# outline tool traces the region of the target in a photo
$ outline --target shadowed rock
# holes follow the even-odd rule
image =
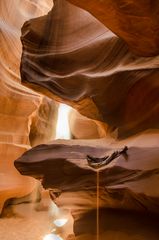
[[[99,234],[100,240],[106,238],[111,239],[114,233],[126,240],[129,239],[135,240],[134,235],[128,236],[128,231],[132,232],[134,222],[136,227],[135,233],[142,239],[149,239],[146,237],[151,236],[154,240],[158,233],[158,225],[150,224],[145,233],[142,229],[143,218],[148,218],[153,219],[152,212],[159,213],[159,193],[158,189],[159,179],[159,163],[158,158],[159,154],[158,141],[158,134],[143,134],[138,137],[123,141],[118,145],[111,145],[105,140],[89,140],[55,141],[49,144],[42,145],[35,147],[22,155],[20,158],[15,161],[15,165],[21,174],[28,175],[40,179],[44,188],[49,189],[51,198],[60,208],[69,209],[74,219],[74,232],[77,238],[87,240],[96,239],[97,227],[97,209],[99,206]],[[105,166],[99,169],[98,171],[88,165],[87,158],[88,154],[97,158],[101,158],[117,150],[122,148],[126,141],[128,145],[127,156],[123,155],[118,157]],[[121,221],[119,224],[121,231],[117,232],[115,219],[120,219],[117,209],[121,209],[120,214],[125,222],[130,222],[128,227],[121,226]],[[125,212],[125,210],[132,210],[135,212]],[[107,209],[114,209],[114,213],[113,211]],[[141,212],[145,214],[141,216]],[[97,194],[98,189],[99,199]]]
[[[138,57],[131,52],[123,41],[114,34],[87,12],[70,4],[66,0],[55,1],[53,9],[45,16],[33,19],[25,23],[22,29],[22,34],[21,38],[23,46],[23,51],[21,65],[21,75],[23,83],[32,88],[47,95],[52,98],[70,105],[77,109],[79,112],[88,117],[106,123],[109,133],[115,132],[118,137],[126,137],[149,128],[159,128],[159,73],[158,69],[159,57]],[[121,15],[119,19],[113,16],[114,12],[108,11],[106,15],[110,16],[113,21],[117,21],[123,17],[124,23],[128,17]],[[131,11],[139,10],[140,3],[136,3],[134,10],[133,3],[129,5]],[[108,2],[110,5],[112,1],[102,1],[104,12]],[[118,3],[113,3],[118,13],[121,2]],[[146,33],[149,37],[149,43],[153,42],[152,38],[153,34]],[[136,36],[140,40],[138,35],[133,34],[133,42],[137,43]],[[88,1],[86,5],[89,11],[89,3],[93,1]],[[148,26],[151,22],[146,19]],[[92,2],[96,2],[97,11],[98,9],[97,1]],[[146,49],[151,50],[151,46]],[[86,1],[80,1],[81,4]],[[142,18],[145,24],[145,18]],[[137,26],[134,21],[134,27]],[[128,33],[130,28],[128,24]],[[142,39],[142,45],[145,45]],[[149,5],[147,5],[149,13]],[[143,27],[144,32],[146,27]]]
[[[58,189],[61,191],[61,195],[56,199],[57,204],[62,207],[70,208],[73,211],[87,211],[91,209],[96,209],[97,173],[99,174],[99,190],[100,194],[99,207],[131,209],[145,211],[151,211],[158,212],[159,208],[158,203],[159,193],[156,187],[158,183],[159,169],[159,164],[158,160],[159,152],[159,148],[155,147],[145,148],[139,147],[132,147],[128,149],[126,158],[122,155],[97,171],[90,167],[88,164],[86,155],[90,154],[98,158],[106,155],[114,151],[113,149],[104,147],[95,146],[90,144],[80,145],[80,140],[73,144],[64,140],[63,144],[54,142],[47,145],[40,145],[23,154],[20,158],[15,161],[15,165],[21,174],[32,176],[42,180],[43,188]],[[152,188],[149,186],[155,186]]]
[[[107,27],[116,34],[120,37],[127,43],[131,50],[135,52],[137,55],[146,56],[154,56],[159,54],[159,31],[158,27],[159,21],[159,2],[156,0],[153,1],[149,0],[139,0],[141,1],[134,0],[106,0],[102,1],[94,0],[87,0],[89,1],[83,0],[80,1],[76,0],[67,0],[70,2],[88,11]]]

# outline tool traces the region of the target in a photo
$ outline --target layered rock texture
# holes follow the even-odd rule
[[[156,0],[153,1],[149,0],[144,1],[144,0],[139,1],[133,0],[117,0],[119,1],[111,0],[105,1],[91,0],[88,1],[84,0],[79,1],[77,0],[67,0],[70,2],[88,11],[107,27],[125,41],[130,48],[135,54],[143,56],[155,56],[159,54],[159,32],[158,27],[159,19],[158,15],[159,11],[159,2]]]
[[[96,200],[97,176],[99,173],[99,207],[132,209],[158,212],[159,210],[158,202],[159,194],[157,186],[158,184],[158,173],[159,163],[158,158],[159,154],[158,141],[159,134],[154,135],[154,141],[149,148],[146,144],[141,144],[144,139],[152,142],[153,134],[151,133],[145,133],[139,137],[131,138],[126,141],[129,144],[127,153],[120,156],[113,160],[107,165],[97,170],[89,166],[87,160],[87,155],[98,157],[106,156],[123,145],[125,141],[118,143],[111,144],[105,140],[83,141],[79,140],[69,141],[55,141],[46,145],[40,145],[26,152],[19,159],[15,161],[15,165],[21,173],[26,175],[35,176],[42,179],[42,183],[45,188],[56,188],[62,191],[61,197],[57,198],[57,202],[66,197],[66,202],[68,206],[73,205],[73,209],[76,210],[84,209],[88,210],[96,207]],[[70,196],[74,201],[69,200]],[[149,186],[155,186],[152,188]]]
[[[74,229],[76,237],[84,239],[92,239],[98,237],[102,239],[114,239],[113,235],[109,235],[110,225],[117,232],[113,224],[105,223],[105,219],[111,215],[103,209],[119,209],[133,211],[134,218],[139,220],[136,226],[139,239],[157,239],[159,235],[157,225],[150,224],[146,232],[142,233],[140,220],[144,217],[134,212],[151,213],[158,213],[159,209],[158,202],[159,198],[158,185],[159,151],[158,145],[159,141],[158,129],[159,125],[159,68],[158,44],[159,38],[158,27],[158,1],[139,1],[68,1],[78,6],[71,5],[66,0],[54,1],[54,8],[46,15],[26,22],[22,29],[22,37],[23,51],[21,65],[22,83],[52,98],[70,105],[86,117],[72,112],[70,124],[73,135],[77,138],[95,138],[105,136],[103,140],[90,140],[58,141],[36,147],[28,151],[15,161],[15,165],[21,174],[32,176],[41,180],[44,188],[50,189],[50,197],[61,207],[70,209],[75,220]],[[129,147],[126,155],[121,155],[102,168],[97,170],[88,165],[87,155],[100,158],[110,154],[125,145]],[[122,235],[118,232],[116,236],[123,239],[135,239],[131,228]],[[117,215],[127,213],[115,211]],[[154,129],[144,133],[140,133],[148,129]],[[102,128],[102,134],[97,131]],[[126,217],[125,223],[130,220]]]
[[[43,187],[50,190],[50,196],[60,208],[64,208],[70,210],[74,219],[74,228],[75,238],[84,240],[96,239],[103,240],[108,239],[137,240],[158,240],[159,236],[158,224],[159,202],[159,128],[159,50],[158,13],[159,5],[158,1],[113,0],[103,1],[93,0],[89,1],[63,0],[55,0],[52,11],[50,1],[28,1],[25,6],[19,1],[12,1],[19,4],[18,14],[21,8],[24,16],[18,15],[20,20],[13,26],[14,21],[7,16],[2,26],[2,42],[4,47],[2,51],[2,119],[2,148],[4,169],[1,176],[7,176],[10,181],[8,186],[3,179],[2,190],[2,204],[8,198],[27,195],[35,186],[34,178],[22,177],[13,167],[8,171],[5,164],[16,159],[15,166],[21,174],[38,179],[42,182]],[[56,105],[51,99],[68,104],[77,110],[83,117],[75,112],[70,122],[71,130],[75,138],[104,138],[97,140],[61,140],[49,142],[53,128]],[[126,145],[129,151],[113,159],[109,163],[98,169],[91,167],[88,161],[88,156],[95,159],[104,158],[119,150]],[[18,70],[20,58],[19,27],[26,20],[23,26],[21,38],[23,47],[20,70],[23,84],[38,92],[47,95],[49,99],[23,87],[19,83],[19,75]],[[7,6],[13,6],[7,1],[2,1],[1,5],[6,12]],[[29,14],[33,13],[33,8],[39,11],[26,17],[27,5]],[[11,178],[13,171],[17,180],[13,182]],[[15,57],[11,55],[10,46],[12,46]],[[13,44],[17,40],[17,44],[14,51]],[[49,10],[48,15],[42,15]],[[25,151],[32,145],[32,149]],[[12,97],[9,101],[8,95]]]
[[[70,4],[64,0],[55,1],[55,7],[45,16],[31,20],[25,23],[22,29],[22,34],[23,52],[21,66],[22,83],[53,98],[71,105],[87,117],[104,122],[108,125],[109,133],[114,131],[118,137],[124,137],[149,128],[158,128],[159,118],[159,83],[158,78],[159,74],[158,67],[159,62],[158,51],[156,50],[155,57],[144,57],[144,53],[140,58],[136,55],[128,48],[126,43],[106,28],[107,20],[105,26],[87,12]],[[136,31],[136,35],[132,33],[133,37],[133,45],[139,48],[145,44],[138,35],[140,29],[132,20],[134,27],[127,25],[127,34],[129,37],[129,30]],[[141,10],[135,13],[139,16],[143,30],[151,44],[153,41],[153,35],[149,33],[149,21],[140,14]],[[139,4],[135,1],[131,1],[132,5],[126,5],[131,11],[135,11]],[[110,14],[112,22],[116,20],[113,9],[108,8],[106,16]],[[105,9],[103,6],[103,11],[106,11],[107,3],[117,5],[121,2],[115,4],[115,1],[102,1],[103,5],[106,4]],[[121,14],[119,9],[119,14],[123,21],[128,22],[126,17]],[[137,37],[143,44],[139,44],[135,37]],[[91,5],[92,1],[87,2],[86,6]],[[141,21],[148,22],[145,29],[145,25]],[[135,9],[133,7],[133,2],[137,5]],[[146,6],[151,11],[150,5]],[[152,47],[147,47],[148,52]],[[143,14],[147,13],[143,8]],[[81,4],[86,1],[80,1]],[[99,11],[99,17],[102,15]],[[152,24],[154,19],[152,15]],[[118,13],[118,6],[116,10]]]
[[[158,216],[155,217],[155,222],[145,223],[150,225],[145,232],[142,218],[149,218],[153,221],[153,214],[151,217],[150,213],[158,214],[159,210],[159,194],[158,190],[159,172],[159,150],[158,146],[159,132],[148,131],[138,136],[113,143],[105,139],[97,140],[89,140],[55,141],[46,145],[40,145],[23,154],[20,158],[15,161],[15,166],[22,174],[32,176],[41,179],[43,187],[50,190],[50,196],[60,208],[65,208],[70,210],[75,220],[74,225],[74,229],[75,235],[84,239],[96,239],[97,233],[100,240],[105,238],[112,239],[113,234],[107,232],[113,229],[117,237],[122,237],[123,231],[123,239],[135,239],[137,233],[139,239],[149,239],[150,235],[155,240],[159,237],[158,222]],[[88,154],[95,157],[102,157],[110,154],[115,150],[119,149],[125,144],[129,145],[127,153],[120,156],[113,160],[107,165],[97,170],[88,165],[87,158]],[[119,221],[129,222],[127,230],[121,226],[121,222],[115,222],[115,218],[120,219]],[[126,235],[128,231],[132,232],[130,236]],[[129,216],[132,216],[132,222],[130,221]],[[130,210],[134,212],[126,212],[125,210]],[[107,218],[111,219],[109,224]],[[116,209],[116,211],[107,209]],[[119,212],[117,209],[123,209]],[[135,223],[136,229],[135,229],[133,221]],[[119,224],[118,228],[115,227]]]
[[[48,141],[54,138],[55,132],[57,105],[53,101],[30,90],[22,86],[20,82],[20,78],[19,69],[21,53],[20,34],[20,28],[24,21],[31,17],[40,15],[44,13],[44,11],[40,10],[40,6],[27,2],[23,3],[20,1],[0,1],[0,8],[1,15],[0,24],[1,28],[0,41],[1,48],[0,53],[1,60],[0,67],[0,90],[1,88],[0,97],[0,213],[5,203],[7,203],[10,199],[23,197],[33,192],[37,184],[35,180],[31,178],[21,176],[14,167],[13,161],[32,146]],[[46,3],[45,10],[49,8]]]

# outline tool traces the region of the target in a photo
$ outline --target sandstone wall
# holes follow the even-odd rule
[[[75,139],[96,139],[101,138],[107,136],[107,125],[99,121],[95,121],[82,115],[77,111],[74,109],[72,109],[69,115],[69,125],[72,136]]]
[[[7,199],[20,198],[30,194],[35,188],[37,183],[32,178],[24,177],[18,173],[13,164],[14,160],[27,150],[34,145],[49,141],[55,137],[55,129],[57,114],[57,104],[51,100],[28,89],[22,86],[21,83],[19,71],[21,54],[20,31],[21,25],[28,19],[46,13],[49,9],[51,1],[40,2],[22,1],[15,0],[11,1],[0,1],[0,13],[1,17],[0,22],[1,31],[0,36],[0,43],[1,47],[0,52],[0,73],[1,71],[0,80],[0,213]]]
[[[21,69],[22,83],[59,101],[67,103],[75,108],[86,117],[106,123],[110,131],[115,133],[118,138],[123,138],[150,128],[158,128],[159,118],[159,82],[158,78],[159,74],[158,68],[159,64],[159,57],[156,50],[156,56],[152,57],[139,56],[133,53],[126,43],[108,29],[102,23],[95,18],[87,12],[70,4],[66,0],[55,1],[55,5],[49,14],[26,22],[22,29],[22,37],[23,51],[21,65]],[[148,34],[145,38],[149,38],[149,42],[153,42],[152,35]],[[140,45],[135,38],[137,48]],[[108,13],[113,16],[113,11]],[[130,10],[136,10],[130,6]],[[129,27],[126,33],[129,34]],[[128,19],[124,15],[125,21]],[[135,37],[138,33],[137,28]],[[146,28],[149,29],[149,23]],[[120,12],[117,7],[116,11]],[[147,8],[151,7],[147,4]]]

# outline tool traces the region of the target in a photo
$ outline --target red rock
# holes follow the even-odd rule
[[[153,219],[152,213],[158,213],[159,207],[159,194],[158,187],[159,163],[158,159],[159,153],[158,143],[159,137],[158,133],[149,132],[123,141],[111,144],[104,140],[89,140],[55,141],[49,144],[41,145],[35,147],[23,154],[20,158],[15,161],[15,166],[22,174],[31,176],[41,180],[44,188],[49,189],[52,198],[59,207],[70,210],[74,218],[74,231],[76,236],[83,239],[90,239],[96,236],[97,226],[96,220],[98,206],[99,208],[99,237],[102,239],[107,236],[111,239],[113,233],[108,234],[109,225],[106,219],[110,219],[111,214],[112,220],[111,226],[117,226],[114,219],[120,219],[119,215],[129,222],[131,231],[133,228],[131,224],[137,221],[136,228],[139,236],[141,235],[143,219]],[[109,164],[99,170],[99,186],[98,184],[97,171],[89,166],[86,157],[87,154],[98,157],[108,155],[113,151],[124,145],[126,143],[128,146],[127,156],[122,155],[114,160]],[[147,234],[155,239],[158,233],[157,227],[158,225],[158,220],[153,224],[148,224]],[[116,234],[128,240],[128,236],[123,234],[122,230]],[[129,218],[131,216],[134,220],[131,222]],[[124,225],[119,222],[119,228]],[[125,210],[130,210],[134,212],[125,212]],[[110,210],[105,209],[114,209],[114,211]],[[56,190],[56,194],[52,193]],[[121,209],[119,212],[117,209]]]
[[[0,214],[5,203],[8,203],[8,200],[16,198],[17,202],[24,197],[29,195],[37,188],[37,182],[33,179],[29,177],[24,177],[18,173],[13,164],[14,160],[31,147],[43,142],[47,142],[55,137],[55,127],[57,115],[57,104],[51,100],[32,91],[21,85],[19,70],[21,53],[20,32],[21,26],[28,18],[46,13],[47,5],[43,6],[42,10],[35,4],[29,2],[9,1],[0,1],[0,16],[1,14],[0,24],[1,28],[0,39],[1,44],[0,53],[1,62],[0,67],[0,145]]]
[[[75,0],[67,0],[70,2],[88,11],[113,32],[123,39],[128,45],[132,51],[138,55],[143,56],[154,56],[159,54],[159,31],[158,27],[159,21],[159,2],[156,0],[153,1],[149,0],[142,0],[138,1],[134,0],[117,0],[119,1],[109,0],[102,1],[94,0],[88,0],[90,1],[82,0],[81,1]]]
[[[23,50],[21,66],[21,74],[23,83],[32,88],[47,95],[52,98],[70,105],[75,108],[86,117],[106,123],[111,134],[115,131],[116,136],[120,138],[126,137],[144,130],[151,128],[158,128],[159,118],[159,77],[158,64],[159,60],[158,56],[151,58],[145,58],[134,55],[127,47],[125,43],[87,12],[70,4],[65,1],[55,1],[55,6],[48,14],[42,17],[33,19],[25,23],[22,29],[22,38]],[[113,1],[105,1],[103,5],[109,4]],[[89,7],[89,2],[85,5]],[[109,10],[108,14],[113,13]],[[86,1],[80,1],[81,4]],[[116,7],[118,9],[118,3]],[[147,48],[148,50],[153,48]]]

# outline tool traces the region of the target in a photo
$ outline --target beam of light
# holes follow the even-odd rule
[[[64,239],[59,236],[55,234],[51,233],[52,234],[48,234],[43,237],[43,240],[62,240]]]
[[[49,215],[53,217],[57,217],[55,218],[59,217],[60,211],[56,204],[53,202],[51,202],[49,208]]]
[[[68,221],[68,219],[64,218],[62,219],[58,219],[54,220],[54,224],[58,227],[61,227],[65,225]]]
[[[71,107],[67,105],[64,104],[60,104],[58,111],[58,117],[56,129],[56,139],[70,139],[71,137],[68,118],[69,117],[69,113],[71,109]]]

